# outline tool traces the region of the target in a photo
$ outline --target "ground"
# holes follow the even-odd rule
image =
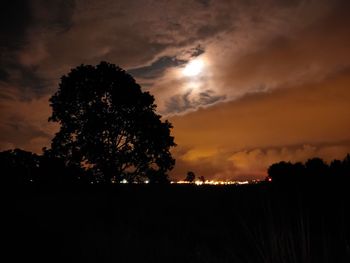
[[[346,186],[332,185],[315,186],[312,190],[307,187],[289,187],[270,184],[241,186],[147,185],[125,185],[70,189],[16,189],[8,195],[9,210],[4,215],[5,220],[4,227],[10,262],[17,262],[24,258],[28,261],[63,262],[247,262],[350,262],[350,210]]]

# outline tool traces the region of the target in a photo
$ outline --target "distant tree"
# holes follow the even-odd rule
[[[205,181],[205,177],[203,176],[201,176],[197,179],[200,179],[198,180],[204,183]]]
[[[329,165],[319,158],[314,158],[307,160],[305,164],[299,162],[295,163],[285,162],[284,161],[277,163],[271,165],[268,169],[268,176],[266,179],[267,181],[280,182],[307,182],[312,183],[317,181],[334,180],[350,181],[350,155],[348,154],[343,161],[337,160],[333,160]]]
[[[39,156],[30,152],[19,149],[14,149],[0,152],[0,165],[2,172],[2,177],[1,181],[6,184],[23,185],[33,184],[34,182],[38,181],[39,173],[40,160]]]
[[[188,171],[185,179],[186,182],[190,182],[190,183],[194,181],[195,179],[195,173],[191,171]]]
[[[327,164],[320,158],[316,158],[318,157],[310,159],[305,163],[306,173],[307,175],[311,177],[314,177],[327,176],[329,172],[329,168]]]
[[[268,169],[268,174],[269,178],[271,178],[273,182],[280,182],[292,179],[293,164],[289,162],[281,161],[282,162],[272,164]]]
[[[342,162],[342,166],[343,168],[344,174],[350,177],[350,154],[347,154],[347,155]]]
[[[139,181],[149,177],[154,181],[164,181],[167,177],[167,172],[173,168],[175,161],[170,154],[170,148],[175,146],[174,139],[170,134],[172,126],[168,121],[162,121],[161,116],[155,113],[156,107],[154,103],[154,97],[147,92],[143,92],[133,78],[122,69],[112,64],[101,62],[98,66],[82,65],[72,70],[69,74],[62,77],[58,91],[51,97],[50,102],[53,112],[48,121],[60,123],[60,129],[52,141],[50,152],[55,156],[64,160],[67,167],[83,167],[92,172],[97,177],[102,178],[105,182],[118,181],[125,179],[129,181]]]
[[[304,180],[306,173],[306,169],[304,164],[300,162],[296,162],[298,163],[294,163],[292,167],[292,175],[294,180],[300,181]]]
[[[342,161],[338,160],[333,160],[330,164],[329,171],[330,175],[335,176],[337,177],[342,176],[344,175],[344,171]]]
[[[330,165],[329,170],[330,175],[335,177],[336,179],[340,179],[350,181],[350,156],[348,153],[347,155],[342,161],[338,160],[333,160]]]
[[[84,170],[69,168],[65,165],[63,160],[47,155],[37,155],[37,154],[19,149],[16,149],[0,152],[0,165],[3,175],[2,182],[8,185],[49,185],[54,186],[70,185],[80,182],[79,178],[84,176]]]
[[[305,180],[305,165],[300,162],[295,163],[287,162],[281,161],[283,162],[276,163],[271,165],[268,170],[268,180],[269,182],[269,178],[274,182],[298,182],[302,180]]]

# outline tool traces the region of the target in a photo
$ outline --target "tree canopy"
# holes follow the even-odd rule
[[[349,154],[342,160],[333,160],[329,165],[319,158],[314,158],[307,160],[304,164],[300,162],[294,163],[282,161],[277,163],[272,164],[268,169],[268,177],[274,182],[279,183],[288,182],[286,183],[297,182],[301,183],[306,182],[314,182],[322,180],[325,181],[339,180],[344,181],[350,181],[350,156]]]
[[[0,152],[0,166],[2,170],[2,182],[8,185],[16,185],[20,186],[27,185],[44,185],[57,186],[78,184],[78,182],[84,182],[80,179],[84,176],[84,171],[76,167],[75,169],[66,167],[63,160],[47,155],[39,155],[20,149],[14,149]]]
[[[30,184],[38,179],[39,171],[39,167],[40,161],[39,156],[33,153],[19,149],[15,149],[13,150],[9,150],[0,152],[0,166],[2,170],[3,176],[1,180],[7,184]]]
[[[160,116],[155,112],[156,108],[154,97],[147,92],[143,92],[141,88],[129,74],[118,66],[106,62],[102,62],[96,66],[86,65],[79,66],[61,78],[58,91],[51,97],[50,102],[53,111],[49,121],[60,123],[60,129],[52,140],[51,149],[47,151],[54,156],[64,159],[67,166],[79,166],[92,171],[95,177],[106,182],[117,181],[125,179],[129,181],[142,181],[147,178],[153,181],[164,181],[169,170],[173,168],[175,161],[170,154],[170,148],[175,146],[174,139],[170,134],[172,126],[168,121],[162,121]]]
[[[190,171],[188,171],[186,176],[185,181],[193,183],[191,182],[194,182],[196,176],[194,172]]]

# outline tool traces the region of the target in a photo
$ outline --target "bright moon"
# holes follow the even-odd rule
[[[202,60],[193,60],[189,62],[184,69],[183,72],[184,75],[190,77],[198,75],[202,71],[204,64]]]

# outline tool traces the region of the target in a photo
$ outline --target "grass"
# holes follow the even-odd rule
[[[15,263],[23,258],[51,262],[207,262],[291,262],[350,262],[349,246],[350,242],[349,219],[350,211],[346,186],[319,186],[314,189],[308,188],[276,187],[271,185],[223,186],[209,186],[173,185],[165,186],[139,185],[120,186],[73,190],[64,190],[18,191],[8,195],[10,210],[6,213],[9,250]]]

